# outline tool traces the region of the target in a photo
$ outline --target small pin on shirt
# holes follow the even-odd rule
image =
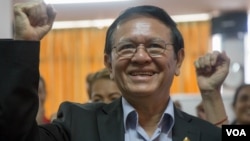
[[[187,137],[186,137],[182,140],[185,141],[189,141],[191,140]]]

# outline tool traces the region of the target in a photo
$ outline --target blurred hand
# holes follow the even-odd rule
[[[229,72],[230,59],[228,57],[225,52],[219,53],[221,52],[215,51],[211,52],[213,53],[208,53],[205,55],[197,59],[194,64],[195,64],[197,79],[199,88],[201,92],[204,91],[218,90],[219,91],[225,79]]]
[[[53,23],[55,19],[56,15],[55,9],[50,5],[48,5],[41,1],[30,1],[32,2],[19,3],[15,4],[14,7],[14,39],[17,40],[32,40],[36,41],[40,40],[49,32],[52,27]]]

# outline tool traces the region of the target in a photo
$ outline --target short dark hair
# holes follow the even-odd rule
[[[177,25],[167,13],[167,12],[160,8],[155,6],[148,5],[144,5],[142,6],[138,6],[130,8],[129,8],[120,14],[111,25],[108,29],[106,35],[106,40],[104,52],[105,53],[109,55],[111,55],[113,39],[113,34],[117,25],[118,25],[123,21],[124,21],[130,17],[134,16],[135,15],[145,15],[151,16],[159,20],[164,23],[167,27],[169,27],[172,33],[172,39],[174,47],[175,54],[177,55],[178,51],[182,48],[184,48],[184,43],[183,38],[180,32],[177,28]]]

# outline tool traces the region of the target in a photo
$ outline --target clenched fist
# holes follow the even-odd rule
[[[38,1],[31,1],[33,2],[18,3],[14,5],[14,39],[17,40],[29,40],[38,41],[42,39],[50,30],[51,29],[56,16],[56,13],[54,8],[50,5],[45,4],[44,2]]]
[[[216,51],[211,52],[213,53],[208,53],[205,55],[197,59],[194,64],[195,64],[197,78],[198,84],[200,90],[203,91],[215,90],[215,89],[219,90],[229,72],[230,59],[228,57],[225,52],[219,53],[221,52]]]

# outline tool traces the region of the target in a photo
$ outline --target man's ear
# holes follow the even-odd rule
[[[179,76],[180,74],[181,65],[182,65],[185,55],[184,48],[183,48],[179,50],[177,56],[177,61],[175,73],[176,76]]]
[[[110,73],[110,77],[113,81],[113,77],[112,66],[111,60],[112,60],[110,55],[106,54],[104,56],[104,64],[109,71]]]

